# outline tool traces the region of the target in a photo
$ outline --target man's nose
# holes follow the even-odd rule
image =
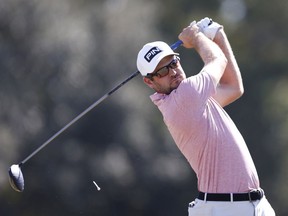
[[[176,69],[173,69],[171,67],[169,72],[171,76],[173,76],[177,74],[177,73]]]

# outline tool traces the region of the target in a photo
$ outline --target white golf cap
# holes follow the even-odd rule
[[[156,41],[154,42],[148,43],[145,45],[143,47],[139,52],[137,58],[137,65],[138,71],[143,75],[141,76],[145,76],[148,74],[153,72],[161,60],[165,57],[171,55],[178,55],[180,54],[174,52],[170,47],[169,45],[164,42],[160,41]]]

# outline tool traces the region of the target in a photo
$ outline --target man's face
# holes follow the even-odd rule
[[[186,76],[180,64],[179,60],[176,56],[172,55],[163,58],[159,63],[154,71],[150,76],[144,77],[144,81],[148,86],[156,91],[156,92],[166,94],[170,94],[173,90],[177,88],[181,82],[183,80],[187,77]]]

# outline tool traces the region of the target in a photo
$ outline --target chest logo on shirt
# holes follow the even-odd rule
[[[161,48],[160,50],[159,47],[154,47],[152,48],[148,51],[144,57],[147,61],[147,62],[151,62],[154,57],[161,52],[162,52]]]

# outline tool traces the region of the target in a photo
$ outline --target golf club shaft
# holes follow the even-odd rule
[[[104,100],[122,86],[130,80],[139,74],[139,71],[137,71],[134,73],[118,85],[111,90],[96,101],[81,113],[72,120],[67,124],[60,130],[56,133],[44,143],[21,162],[20,161],[19,166],[23,165],[23,164],[36,154],[52,141],[67,129],[73,124],[81,118],[90,111]]]
[[[108,97],[125,84],[136,76],[141,72],[137,71],[135,72],[111,90],[96,101],[81,113],[77,116],[71,121],[67,124],[50,138],[40,146],[28,156],[18,164],[19,166],[20,167],[36,154],[52,141],[67,129],[73,124],[81,118],[99,104]],[[178,48],[182,43],[182,41],[178,40],[178,41],[171,45],[170,47],[174,50]]]

